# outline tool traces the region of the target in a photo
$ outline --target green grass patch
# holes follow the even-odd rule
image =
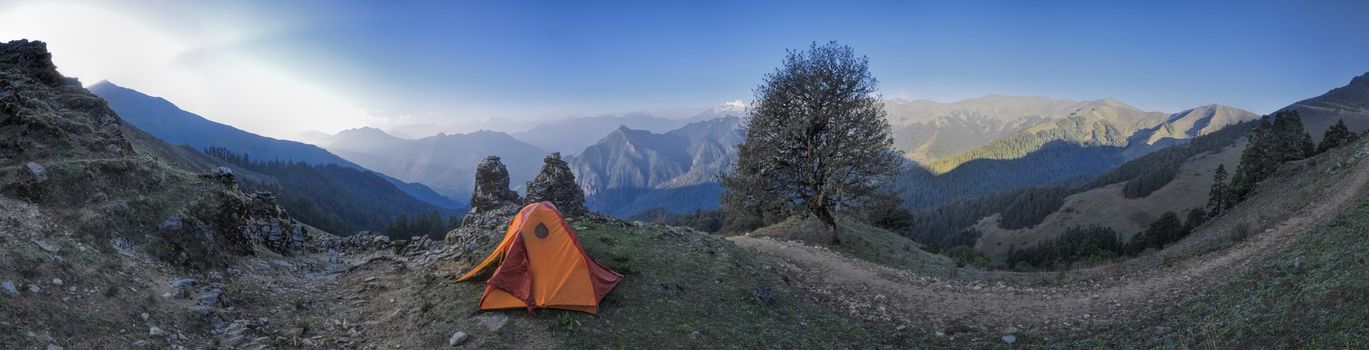
[[[546,319],[553,332],[567,334],[566,345],[572,348],[874,348],[892,345],[886,343],[895,337],[867,328],[860,322],[845,318],[841,311],[814,302],[729,242],[717,236],[688,230],[658,226],[634,227],[617,227],[604,224],[575,223],[575,227],[590,256],[607,267],[621,273],[630,272],[601,303],[598,317],[576,312],[545,311],[537,317]],[[763,290],[770,302],[759,302],[756,291]]]
[[[1149,321],[1150,326],[1131,325],[1094,333],[1079,340],[1079,345],[1103,343],[1105,347],[1182,348],[1369,348],[1369,292],[1369,223],[1369,207],[1362,206],[1350,210],[1332,225],[1303,235],[1287,250],[1258,263],[1252,270],[1212,290],[1194,295],[1162,312],[1162,316]]]

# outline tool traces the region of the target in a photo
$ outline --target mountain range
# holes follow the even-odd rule
[[[742,137],[738,131],[740,117],[730,116],[691,123],[680,128],[663,133],[632,129],[623,125],[583,151],[570,162],[586,195],[586,205],[592,209],[624,217],[650,209],[661,208],[674,212],[680,212],[715,208],[722,191],[715,177],[735,156],[735,146],[741,143]]]
[[[1136,132],[1129,145],[1118,153],[1130,159],[1076,187],[1027,189],[970,199],[924,210],[918,216],[932,220],[921,222],[911,235],[921,241],[938,243],[956,241],[962,232],[972,232],[969,244],[981,251],[1000,256],[1015,248],[1020,249],[1051,240],[1072,227],[1105,226],[1127,237],[1140,231],[1164,212],[1179,213],[1206,205],[1214,171],[1221,164],[1230,172],[1234,171],[1247,142],[1246,137],[1259,117],[1243,110],[1211,104],[1174,114],[1162,124]],[[1329,126],[1343,120],[1353,133],[1362,133],[1369,130],[1369,73],[1355,78],[1347,85],[1282,108],[1298,111],[1309,135],[1318,140]],[[938,232],[936,237],[919,236],[931,232]]]
[[[476,166],[488,155],[501,156],[508,169],[513,186],[518,187],[534,177],[540,169],[547,151],[502,132],[483,131],[461,134],[441,134],[414,140],[400,138],[375,128],[358,128],[343,131],[319,141],[319,145],[348,160],[370,169],[393,176],[402,180],[427,185],[446,197],[464,200],[470,197],[473,184]]]
[[[261,136],[209,120],[180,108],[165,99],[150,96],[103,80],[88,89],[99,96],[131,126],[129,138],[164,160],[194,172],[222,166],[231,169],[245,189],[273,191],[284,207],[302,221],[321,229],[340,234],[366,230],[378,231],[400,214],[459,213],[463,205],[436,193],[424,185],[404,182],[359,166],[316,146]],[[160,147],[161,142],[177,146]],[[215,156],[206,156],[212,149]]]
[[[224,124],[212,121],[190,112],[181,109],[169,101],[120,86],[108,81],[101,81],[89,87],[90,91],[103,99],[129,123],[170,144],[187,146],[200,152],[210,147],[221,147],[238,154],[244,154],[258,160],[270,160],[293,161],[319,165],[335,164],[340,166],[365,169],[317,146],[294,141],[276,139],[258,135]],[[410,196],[439,207],[450,209],[464,206],[463,202],[447,198],[420,184],[401,181],[381,173],[375,173]]]
[[[895,144],[911,144],[922,141],[920,149],[942,149],[953,140],[966,151],[953,154],[917,152],[905,153],[912,162],[893,185],[904,195],[904,204],[914,209],[934,207],[957,200],[1027,187],[1078,184],[1110,170],[1125,161],[1241,121],[1255,119],[1255,114],[1231,107],[1216,105],[1204,106],[1169,115],[1157,112],[1147,112],[1111,98],[1082,102],[1035,97],[988,96],[944,105],[927,102],[893,104],[892,110],[902,110],[893,119],[905,124],[900,130],[922,127],[938,138],[909,140],[905,134],[895,133]],[[975,144],[967,142],[987,133],[984,129],[965,129],[962,122],[955,127],[940,127],[948,121],[977,121],[979,125],[1011,125],[1015,130],[999,133],[995,138]],[[934,121],[919,124],[915,121]]]

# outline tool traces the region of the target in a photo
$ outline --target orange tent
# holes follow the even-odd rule
[[[595,315],[599,301],[621,280],[621,275],[602,266],[588,256],[575,233],[552,203],[546,201],[527,205],[515,215],[502,241],[485,260],[456,281],[461,282],[481,273],[502,259],[488,281],[479,306],[481,310],[524,308],[531,312],[536,308],[554,308],[581,311]]]

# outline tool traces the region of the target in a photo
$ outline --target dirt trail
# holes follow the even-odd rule
[[[1180,259],[1170,252],[1161,252],[1105,268],[1073,272],[1068,274],[1112,277],[1093,282],[1077,281],[1054,287],[1017,286],[1000,282],[971,282],[944,280],[844,256],[829,250],[786,241],[743,236],[730,238],[739,246],[752,251],[795,277],[803,288],[861,317],[919,327],[929,327],[948,334],[970,331],[1005,334],[1020,331],[1049,331],[1079,329],[1089,324],[1106,324],[1134,319],[1157,306],[1170,304],[1191,293],[1212,287],[1232,276],[1246,272],[1254,262],[1281,251],[1298,236],[1334,218],[1363,194],[1369,182],[1369,162],[1359,162],[1339,171],[1350,172],[1326,188],[1340,189],[1312,197],[1320,199],[1241,243],[1228,248]],[[1033,273],[1042,279],[1059,278],[1058,273]],[[1155,259],[1175,259],[1173,264],[1157,264]],[[1304,176],[1327,176],[1319,173],[1309,173]]]

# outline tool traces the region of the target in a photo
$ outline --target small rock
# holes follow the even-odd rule
[[[170,283],[170,287],[173,289],[180,289],[186,287],[194,286],[196,282],[195,280],[186,278],[187,279],[173,279]]]
[[[43,250],[51,254],[56,254],[60,252],[60,247],[53,245],[41,240],[34,239],[33,242],[37,245]]]
[[[223,294],[220,289],[213,289],[213,290],[201,293],[196,298],[196,303],[200,305],[216,307],[226,304]]]
[[[149,314],[144,312],[140,314],[140,318],[145,321],[147,321],[150,317],[150,315]]]
[[[0,288],[7,294],[13,295],[14,294],[18,294],[18,291],[13,281],[7,280],[0,283]]]
[[[164,335],[168,334],[163,330],[158,327],[154,326],[150,326],[149,332],[149,336],[156,337],[166,336]]]
[[[1006,335],[1002,337],[1003,341],[1008,344],[1012,344],[1016,341],[1016,337],[1013,335]]]
[[[72,286],[68,288],[68,289],[69,292],[73,293],[77,292],[77,287],[73,286]]]
[[[449,339],[449,346],[458,346],[462,344],[469,339],[469,335],[465,332],[457,331]]]
[[[37,182],[43,182],[47,180],[45,173],[45,168],[41,165],[32,161],[30,161],[25,164],[26,169],[34,176]]]
[[[377,280],[378,278],[375,276],[370,276],[372,277],[368,277],[363,281],[366,282],[372,282]]]
[[[63,280],[62,280],[59,278],[53,278],[51,281],[52,284],[56,286],[60,286],[63,285]]]

